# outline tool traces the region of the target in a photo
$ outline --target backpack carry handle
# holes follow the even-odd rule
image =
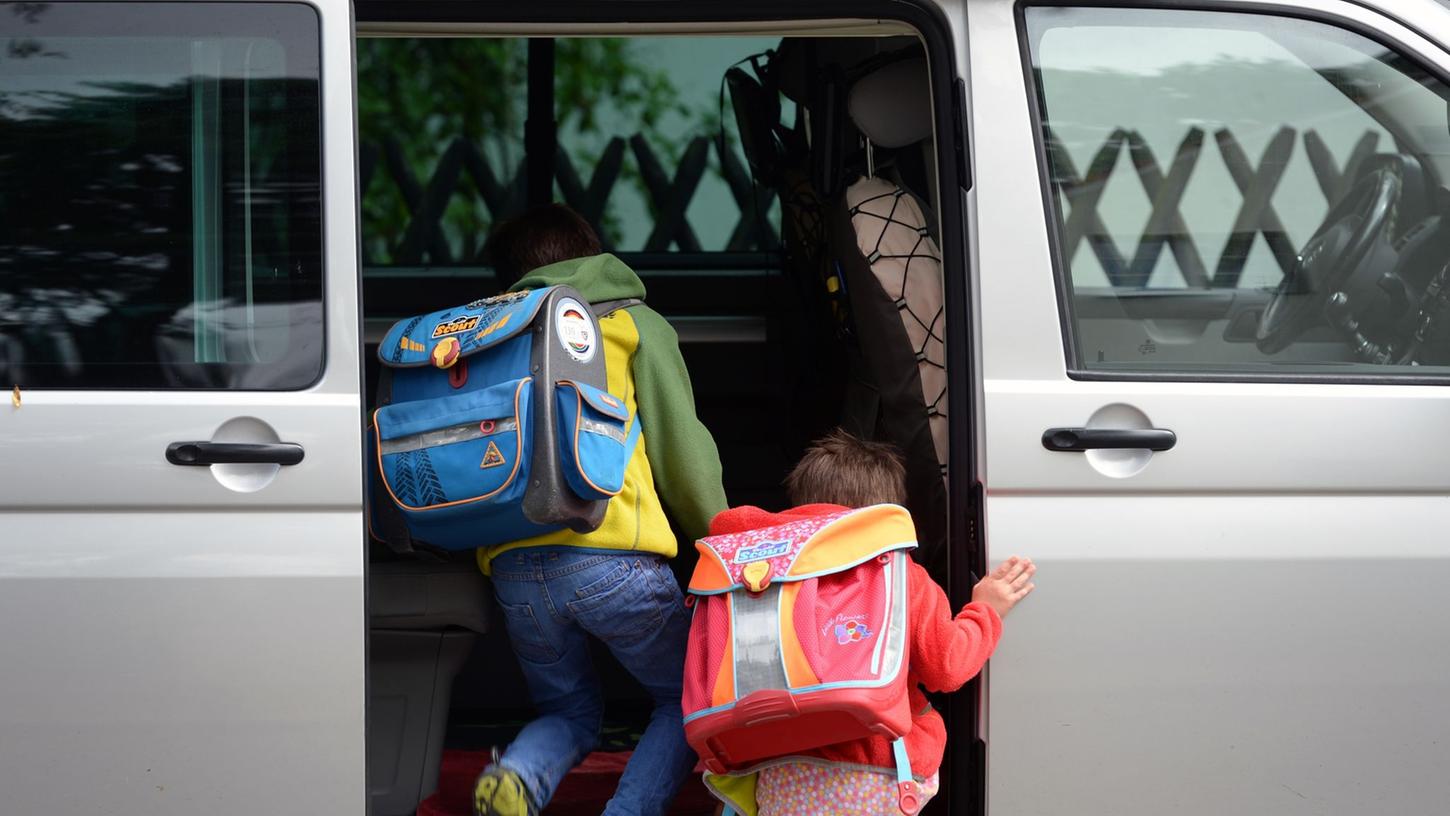
[[[578,291],[566,286],[556,286],[547,291],[532,329],[536,336],[530,356],[530,372],[534,378],[534,412],[531,419],[535,426],[531,485],[522,502],[524,517],[539,525],[565,524],[578,532],[590,532],[602,524],[607,502],[581,498],[567,485],[561,466],[561,443],[556,433],[537,430],[558,428],[558,409],[554,394],[559,381],[572,380],[607,389],[603,340],[591,307]]]

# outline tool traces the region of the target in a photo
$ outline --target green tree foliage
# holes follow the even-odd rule
[[[501,184],[510,184],[523,163],[527,88],[527,41],[522,39],[444,38],[365,38],[357,42],[359,127],[362,143],[384,149],[391,142],[420,186],[426,185],[445,150],[459,137],[478,147]],[[619,38],[566,38],[556,41],[556,117],[561,134],[567,134],[570,158],[586,180],[609,138],[643,132],[648,139],[660,119],[668,114],[693,115],[664,70],[650,63],[634,40]],[[374,263],[389,263],[410,218],[402,193],[388,173],[378,168],[362,201],[363,233],[368,253]],[[455,261],[474,261],[494,219],[470,176],[464,174],[443,216],[443,230]],[[674,158],[678,146],[652,139],[664,159]],[[626,162],[623,182],[639,183],[633,162]],[[604,227],[607,237],[618,238],[618,227],[606,216]],[[629,131],[614,133],[620,121],[629,122]]]

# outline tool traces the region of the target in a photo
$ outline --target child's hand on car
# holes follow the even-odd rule
[[[989,575],[978,582],[973,589],[972,601],[985,603],[994,609],[1003,618],[1015,605],[1033,591],[1036,585],[1030,582],[1037,568],[1030,558],[1011,556]]]

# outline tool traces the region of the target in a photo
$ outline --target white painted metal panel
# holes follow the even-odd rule
[[[361,427],[351,9],[347,0],[316,0],[321,29],[325,290],[325,364],[321,380],[305,392],[25,390],[19,409],[0,402],[0,617],[0,784],[6,813],[132,814],[364,813],[366,809],[364,543],[361,508]],[[227,425],[235,441],[255,441],[265,428],[305,449],[305,460],[272,476],[254,466],[177,467],[164,459],[169,442],[210,439]]]
[[[1437,437],[1450,423],[1450,387],[1388,385],[1086,382],[1068,378],[1028,94],[1012,1],[967,4],[975,173],[974,272],[980,291],[988,548],[993,561],[1020,551],[1039,562],[1038,592],[1010,616],[989,676],[989,811],[993,814],[1417,813],[1438,811],[1450,793],[1450,742],[1443,737],[1450,715],[1450,597],[1442,589],[1450,570],[1450,474]],[[1125,405],[1178,434],[1178,445],[1130,475],[1081,454],[1049,453],[1040,442],[1046,428],[1084,425],[1097,411]],[[1450,37],[1450,14],[1435,3],[1357,3],[1310,0],[1303,2],[1211,3],[1217,8],[1324,12],[1368,26],[1419,58],[1450,69],[1445,50],[1420,36]]]

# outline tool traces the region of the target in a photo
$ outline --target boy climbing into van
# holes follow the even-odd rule
[[[603,697],[589,656],[588,636],[598,638],[650,694],[655,708],[604,815],[656,816],[665,812],[697,760],[683,737],[681,702],[683,663],[689,618],[677,580],[668,565],[678,546],[664,508],[689,540],[705,535],[710,518],[726,507],[717,446],[695,413],[690,381],[673,328],[643,302],[646,289],[636,273],[611,254],[602,254],[596,233],[578,213],[558,204],[534,210],[499,226],[486,249],[502,282],[511,292],[565,284],[580,292],[597,313],[606,361],[608,392],[623,397],[633,421],[642,423],[643,433],[628,465],[622,491],[610,500],[601,526],[587,534],[564,530],[478,550],[479,566],[490,575],[514,651],[539,714],[475,782],[474,811],[485,816],[533,816],[543,809],[566,773],[596,747],[602,723]]]
[[[1036,569],[1031,560],[1013,556],[974,587],[971,601],[954,617],[944,592],[915,561],[907,560],[906,613],[907,688],[910,722],[902,742],[909,764],[901,765],[892,740],[880,735],[792,753],[791,757],[758,763],[753,787],[732,785],[730,794],[719,783],[711,786],[735,808],[750,816],[899,816],[904,806],[901,783],[891,769],[908,767],[914,778],[912,813],[937,792],[946,736],[943,719],[930,707],[921,688],[936,692],[955,691],[978,673],[992,653],[1000,637],[1003,617],[1035,587],[1031,582]],[[790,523],[840,515],[851,509],[905,503],[905,468],[898,453],[889,445],[864,441],[839,430],[814,443],[788,477],[786,485],[793,509],[774,514],[749,505],[725,511],[711,521],[711,536],[780,534]]]

